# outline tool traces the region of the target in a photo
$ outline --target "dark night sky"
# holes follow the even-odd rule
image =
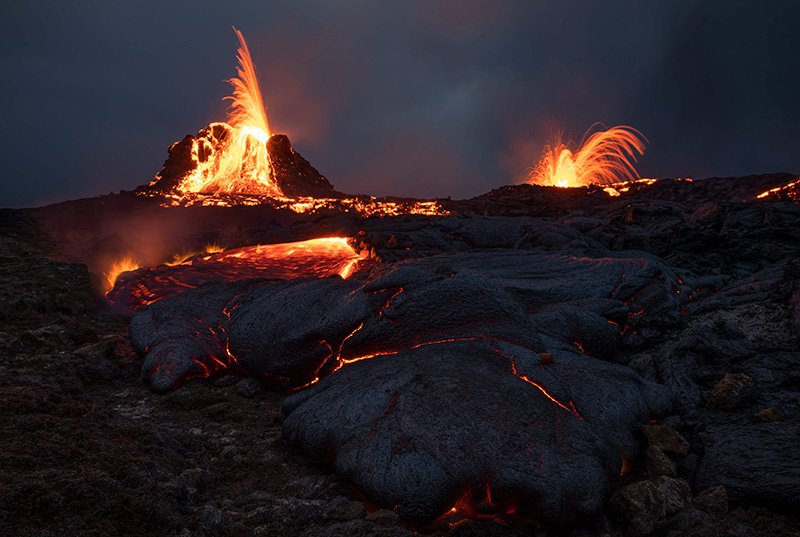
[[[12,0],[4,3],[0,34],[3,115],[0,207],[27,206],[133,188],[149,181],[162,163],[169,143],[224,117],[227,85],[220,81],[233,75],[236,42],[231,25],[243,29],[254,55],[273,129],[289,135],[295,147],[343,191],[379,194],[468,197],[519,179],[557,129],[577,140],[594,121],[636,126],[651,140],[639,170],[648,177],[734,175],[800,169],[800,1],[507,1],[493,0],[380,2],[363,0],[280,0],[251,2],[179,1],[149,2]]]

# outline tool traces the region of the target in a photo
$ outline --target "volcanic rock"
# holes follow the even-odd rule
[[[787,180],[775,175],[742,180],[665,181],[609,199],[601,190],[566,191],[519,185],[476,200],[442,202],[456,214],[445,217],[406,216],[363,219],[340,213],[291,214],[264,206],[162,208],[147,197],[119,194],[26,211],[0,211],[0,249],[4,273],[0,331],[0,443],[5,478],[0,483],[0,534],[19,535],[54,533],[107,534],[411,535],[406,528],[359,519],[343,522],[322,519],[322,510],[333,498],[353,492],[282,439],[279,395],[264,389],[249,399],[232,386],[188,382],[166,398],[149,396],[133,380],[140,363],[127,357],[122,318],[97,310],[81,266],[104,237],[119,235],[109,243],[138,245],[131,222],[159,223],[161,251],[141,263],[151,267],[186,247],[196,251],[212,240],[231,247],[335,235],[356,236],[381,261],[357,271],[345,285],[260,282],[212,285],[149,306],[154,339],[137,334],[138,352],[166,370],[153,378],[152,387],[164,390],[187,378],[233,372],[226,383],[244,373],[291,367],[293,363],[244,340],[265,327],[280,345],[290,349],[298,341],[297,379],[264,378],[287,387],[311,380],[308,397],[289,413],[298,448],[306,453],[326,441],[335,448],[321,457],[336,469],[338,457],[391,443],[398,459],[429,440],[463,427],[492,434],[471,441],[468,454],[479,452],[478,467],[500,467],[517,436],[539,435],[539,428],[514,432],[486,411],[465,425],[444,411],[476,412],[477,403],[451,401],[450,392],[498,406],[508,392],[543,432],[542,452],[577,466],[570,438],[595,453],[584,460],[601,468],[584,476],[559,476],[551,489],[552,473],[525,484],[587,497],[611,493],[619,477],[606,431],[583,441],[595,427],[584,411],[599,408],[633,439],[632,450],[641,442],[636,419],[611,405],[585,398],[598,383],[640,403],[662,389],[643,379],[663,384],[674,399],[673,417],[659,421],[682,431],[693,451],[676,459],[679,474],[703,490],[690,505],[650,527],[659,536],[796,537],[800,473],[793,455],[798,444],[798,278],[800,203],[754,196]],[[472,521],[455,524],[449,534],[514,536],[533,532],[517,529],[524,521],[501,488],[487,490],[486,475],[453,499],[457,516],[502,516],[507,523]],[[359,385],[381,403],[387,395],[360,374],[383,368],[388,379],[412,377],[409,395],[400,394],[387,416],[359,416]],[[724,412],[706,409],[706,397],[727,372],[748,375],[757,388],[746,405]],[[330,392],[351,423],[321,412],[331,423],[318,423],[312,412]],[[592,534],[623,535],[618,522],[599,516]],[[333,352],[314,350],[315,329],[328,327]],[[451,318],[465,289],[475,318]],[[365,422],[391,424],[392,430],[376,428],[371,441],[359,446]],[[203,506],[219,507],[222,524],[204,527]],[[460,333],[474,339],[431,344],[436,333]],[[434,434],[419,432],[419,407],[438,428]],[[247,368],[226,354],[227,343],[240,345]],[[600,372],[590,379],[572,378],[569,365]],[[396,324],[402,331],[395,348],[380,344]],[[516,373],[496,351],[514,347]],[[605,462],[612,461],[604,489],[594,488]],[[402,268],[392,279],[404,289],[372,284]],[[212,418],[205,408],[226,401],[230,406]],[[316,295],[294,311],[292,295]],[[624,299],[614,292],[620,282],[633,284]],[[779,409],[782,421],[770,421],[773,412],[754,415],[763,409]],[[572,506],[550,499],[568,519]],[[482,317],[481,292],[488,298],[490,315]],[[566,408],[559,406],[523,377],[538,384]],[[356,473],[339,477],[350,485],[363,478]],[[722,489],[736,508],[725,513]],[[501,348],[503,331],[519,333]],[[522,502],[523,511],[538,512],[534,501]],[[622,480],[636,479],[641,461]],[[49,268],[39,261],[47,257],[61,259]],[[352,382],[353,389],[334,388],[340,380]],[[290,308],[288,313],[265,311],[274,306]],[[295,327],[313,317],[309,331]],[[448,450],[447,467],[459,467]],[[117,342],[94,346],[113,334]],[[415,435],[393,444],[408,429]],[[521,469],[534,475],[534,460]],[[487,377],[488,389],[472,376]],[[355,431],[342,441],[340,429]],[[351,361],[379,351],[388,354]],[[312,373],[331,354],[318,376]]]
[[[268,139],[266,143],[271,169],[272,176],[284,194],[290,197],[305,196],[320,197],[333,197],[337,195],[331,183],[321,174],[311,164],[292,148],[288,137],[282,134],[275,134]]]
[[[241,379],[236,385],[236,392],[245,397],[250,398],[254,396],[261,391],[262,387],[260,382],[256,379]]]
[[[652,425],[648,424],[641,427],[642,432],[644,433],[650,446],[654,446],[659,448],[664,452],[680,455],[686,455],[689,450],[689,444],[682,435],[670,427],[665,425]]]
[[[397,524],[399,521],[399,517],[397,513],[391,510],[385,509],[381,509],[370,513],[366,516],[366,520],[378,524],[386,526],[391,526]]]
[[[724,485],[731,499],[737,501],[752,501],[792,509],[800,509],[800,459],[786,455],[794,453],[800,442],[800,429],[794,421],[765,423],[755,422],[749,415],[745,415],[745,421],[731,420],[708,424],[702,436],[705,450],[696,478],[696,486],[701,489]]]
[[[396,508],[404,519],[426,523],[449,509],[463,490],[480,492],[489,487],[495,502],[522,502],[526,509],[549,521],[567,519],[563,506],[569,504],[580,513],[596,513],[607,491],[609,477],[619,473],[619,453],[630,455],[636,450],[630,423],[652,412],[663,411],[665,402],[657,388],[630,377],[623,393],[615,384],[627,376],[621,368],[600,362],[562,358],[545,377],[537,373],[538,357],[520,348],[499,344],[500,356],[486,344],[466,342],[420,348],[353,364],[284,402],[286,439],[314,459],[332,464],[340,475],[347,476],[369,497]],[[515,363],[517,371],[550,388],[555,399],[570,400],[563,408],[530,383],[508,372]],[[582,390],[589,378],[604,378],[607,389]],[[563,441],[572,446],[566,452],[557,448]],[[548,378],[562,378],[558,388]],[[618,399],[618,393],[630,394],[625,400]],[[357,399],[347,397],[347,393],[360,393]]]
[[[748,400],[753,395],[755,388],[753,379],[747,375],[743,374],[736,374],[728,373],[716,384],[711,394],[707,403],[708,408],[714,410],[731,411]]]
[[[342,496],[339,496],[328,503],[323,509],[322,516],[327,519],[342,521],[348,521],[365,517],[366,511],[364,505],[360,502],[351,500]]]
[[[676,465],[664,452],[659,446],[652,445],[647,448],[645,455],[645,464],[648,475],[652,477],[665,476],[676,477]]]
[[[90,310],[95,306],[88,272],[85,265],[57,262],[47,259],[34,257],[18,258],[14,257],[6,258],[0,257],[0,319],[4,316],[35,315],[49,312],[56,313],[79,314]]]
[[[688,483],[684,480],[665,476],[661,476],[653,482],[663,496],[664,505],[665,511],[667,516],[674,514],[686,507],[691,501],[691,489]]]
[[[610,506],[618,515],[626,521],[627,533],[630,537],[645,537],[653,534],[656,523],[666,515],[666,510],[663,494],[653,482],[647,481],[641,481],[624,487],[620,489],[611,497]]]
[[[424,524],[448,510],[461,495],[491,488],[496,510],[525,501],[521,508],[547,521],[564,521],[577,514],[597,514],[609,492],[609,476],[618,476],[621,457],[633,458],[637,451],[636,425],[671,408],[664,389],[637,376],[632,370],[583,354],[574,345],[607,357],[625,323],[645,323],[650,313],[666,319],[681,303],[670,288],[677,277],[661,265],[648,259],[574,257],[526,250],[491,251],[491,255],[473,252],[404,261],[381,269],[368,280],[328,278],[276,282],[258,281],[211,285],[158,302],[134,317],[130,330],[135,347],[146,357],[141,376],[156,390],[165,392],[190,376],[209,376],[225,365],[239,367],[266,380],[291,387],[313,385],[285,400],[285,438],[313,459],[330,464],[376,504],[393,506],[404,519]]]
[[[693,505],[709,513],[724,513],[728,512],[728,500],[727,491],[724,486],[717,486],[701,491],[693,500]]]
[[[783,414],[780,410],[772,407],[758,411],[754,416],[759,420],[763,422],[769,422],[782,421],[784,418]]]

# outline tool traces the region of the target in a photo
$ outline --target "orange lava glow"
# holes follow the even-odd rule
[[[345,279],[352,274],[354,265],[363,258],[351,248],[347,238],[341,237],[313,239],[299,242],[259,245],[228,250],[188,259],[181,264],[195,265],[211,262],[220,263],[232,268],[239,266],[262,268],[267,270],[279,267],[297,272],[297,277],[306,276],[323,276],[338,274]]]
[[[182,178],[177,186],[168,193],[144,190],[138,195],[159,199],[163,207],[186,206],[270,206],[277,209],[286,209],[298,213],[312,213],[330,210],[368,216],[391,216],[403,214],[440,215],[448,214],[437,201],[404,200],[400,199],[379,200],[371,196],[358,196],[337,198],[289,197],[282,192],[271,167],[267,143],[272,134],[259,83],[249,48],[242,33],[234,27],[238,40],[236,77],[228,80],[232,87],[231,95],[222,98],[230,103],[226,122],[213,122],[191,139],[190,158],[193,164],[192,171]],[[161,171],[148,186],[156,186],[163,178]]]
[[[177,189],[181,195],[196,193],[243,193],[273,196],[282,196],[282,192],[272,177],[266,143],[271,133],[257,77],[248,46],[242,33],[234,28],[240,45],[237,51],[237,76],[227,81],[233,86],[232,94],[223,99],[231,101],[227,123],[213,122],[192,141],[191,158],[196,164],[194,171],[183,179]],[[161,176],[157,176],[151,185],[159,180]]]
[[[123,273],[138,269],[139,265],[130,257],[126,256],[114,262],[108,270],[104,274],[104,291],[107,295],[112,290],[119,275]]]
[[[620,476],[623,477],[629,472],[632,466],[631,461],[624,457],[621,460]]]
[[[156,194],[144,192],[139,195],[161,199],[160,205],[165,208],[179,206],[187,207],[194,206],[221,207],[246,206],[267,206],[277,209],[287,210],[297,213],[306,213],[311,214],[329,211],[359,215],[364,217],[375,216],[393,216],[411,214],[434,216],[450,214],[435,200],[386,200],[364,195],[340,198],[289,197],[241,193],[227,193],[223,192],[209,193]]]
[[[531,184],[560,187],[579,187],[593,185],[610,186],[616,183],[623,183],[638,179],[638,174],[635,168],[638,156],[644,153],[646,139],[639,131],[627,126],[616,126],[603,131],[594,132],[586,138],[579,149],[575,151],[557,139],[552,146],[547,146],[538,164],[532,171],[526,181]]]
[[[257,245],[220,251],[218,246],[212,245],[206,247],[206,253],[177,255],[171,260],[153,268],[140,270],[135,278],[120,282],[117,277],[122,273],[140,268],[137,264],[127,258],[116,262],[106,275],[107,295],[112,302],[119,299],[121,294],[127,293],[137,307],[143,307],[163,298],[177,294],[186,288],[195,288],[209,281],[231,281],[255,278],[288,279],[302,277],[324,277],[338,274],[345,279],[352,275],[360,261],[365,259],[351,247],[346,237],[329,237],[289,243]],[[163,267],[170,267],[168,273]]]
[[[791,200],[800,201],[800,178],[799,178],[782,186],[770,189],[761,193],[756,196],[756,199],[766,199],[771,198]]]
[[[446,524],[451,529],[459,526],[469,520],[500,520],[505,517],[519,515],[519,507],[513,499],[498,499],[493,497],[491,488],[488,481],[483,484],[467,490],[456,501],[453,506],[438,518],[430,527]]]
[[[272,135],[269,125],[258,81],[249,50],[243,35],[238,29],[234,29],[241,46],[237,51],[237,77],[233,78],[228,81],[233,87],[233,94],[223,99],[232,101],[228,117],[228,122],[232,127],[244,129],[263,143]]]
[[[209,244],[204,248],[203,252],[189,251],[177,253],[169,260],[162,263],[169,266],[174,266],[182,264],[190,258],[201,253],[218,253],[224,251],[224,248],[214,244]]]
[[[564,404],[552,395],[542,386],[528,377],[528,376],[519,374],[515,365],[512,361],[511,365],[513,374],[521,380],[533,386],[538,390],[548,399],[557,406],[570,413],[583,422],[583,418],[580,414],[572,401],[569,401],[569,405]]]
[[[610,197],[616,197],[631,190],[652,185],[659,181],[659,179],[653,178],[640,178],[623,182],[613,183],[603,188],[603,189]],[[672,179],[672,181],[689,183],[693,182],[693,178],[678,178]]]

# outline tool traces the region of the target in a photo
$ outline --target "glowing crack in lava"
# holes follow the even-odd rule
[[[284,280],[307,277],[324,277],[337,275],[345,279],[349,277],[363,257],[353,250],[346,237],[329,237],[290,243],[266,244],[193,255],[184,258],[180,256],[159,266],[139,269],[137,264],[128,258],[115,264],[107,275],[111,283],[106,296],[111,304],[133,310],[137,310],[164,298],[176,295],[210,282],[229,282],[252,279]]]
[[[547,146],[538,164],[531,172],[526,181],[530,184],[565,188],[594,185],[609,186],[639,179],[635,166],[638,156],[644,153],[646,140],[642,134],[634,128],[626,126],[616,126],[603,131],[594,132],[587,137],[576,152],[558,139],[552,146]]]

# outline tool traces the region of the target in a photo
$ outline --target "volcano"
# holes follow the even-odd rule
[[[4,479],[0,504],[0,527],[21,535],[19,519],[49,535],[55,527],[77,532],[197,535],[287,534],[476,535],[798,535],[800,465],[793,455],[800,440],[798,361],[800,357],[800,209],[797,174],[711,178],[641,178],[634,167],[645,139],[631,127],[615,127],[589,136],[581,147],[554,143],[523,183],[506,185],[471,199],[403,199],[344,194],[294,149],[287,136],[272,132],[248,46],[238,30],[239,45],[229,116],[169,146],[167,160],[151,182],[133,191],[0,214],[2,372]]]

